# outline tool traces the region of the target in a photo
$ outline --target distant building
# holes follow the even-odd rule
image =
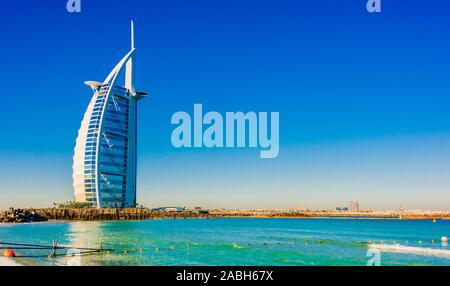
[[[93,95],[85,114],[78,133],[73,161],[73,185],[76,203],[87,203],[98,208],[136,208],[137,168],[137,102],[146,97],[147,93],[136,91],[134,84],[134,29],[132,24],[132,46],[130,51],[115,67],[103,83],[90,81],[85,83],[93,89]],[[125,82],[122,86],[118,80],[123,71],[125,75]]]
[[[336,211],[347,211],[350,209],[347,207],[336,207]]]
[[[359,211],[359,202],[355,201],[350,201],[348,206],[348,210],[351,211]]]

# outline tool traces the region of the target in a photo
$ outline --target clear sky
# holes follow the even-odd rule
[[[136,23],[137,87],[149,91],[151,96],[140,103],[138,202],[150,207],[173,205],[236,208],[305,208],[322,209],[345,205],[351,200],[358,200],[362,208],[388,209],[399,208],[450,209],[450,2],[445,0],[425,1],[383,0],[381,14],[367,14],[365,0],[255,1],[236,0],[208,1],[82,0],[81,14],[67,14],[64,0],[34,1],[2,0],[0,4],[0,81],[1,85],[0,182],[0,207],[44,207],[56,202],[73,200],[71,176],[72,156],[78,129],[92,92],[82,83],[87,80],[103,81],[109,72],[129,49],[129,23],[132,18]],[[193,112],[194,103],[202,103],[205,111],[270,111],[280,112],[280,157],[272,160],[259,159],[259,150],[177,150],[171,146],[171,115],[178,111]]]

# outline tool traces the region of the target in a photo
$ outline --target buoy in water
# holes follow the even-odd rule
[[[176,247],[172,246],[171,245],[170,250],[175,250],[175,248]]]
[[[4,249],[3,256],[6,257],[16,257],[15,252],[11,249],[6,249],[5,251]]]
[[[449,242],[448,241],[448,237],[445,237],[445,236],[441,238],[441,241],[445,243]]]

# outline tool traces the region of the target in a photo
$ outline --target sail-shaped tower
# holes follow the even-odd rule
[[[148,95],[144,92],[135,91],[134,82],[134,55],[135,51],[134,42],[134,23],[131,22],[131,49],[113,69],[103,83],[88,80],[86,84],[92,88],[93,95],[82,121],[77,138],[73,162],[73,185],[76,202],[89,203],[98,208],[131,208],[136,207],[137,138],[137,102]],[[125,81],[123,85],[119,84],[119,77],[125,71]]]

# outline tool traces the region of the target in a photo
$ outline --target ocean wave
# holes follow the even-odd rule
[[[383,244],[369,244],[369,248],[378,250],[384,252],[406,253],[411,254],[427,255],[432,256],[441,256],[450,258],[450,250],[444,249],[438,249],[419,247],[415,247],[405,246],[398,244],[391,245]]]
[[[244,248],[245,247],[236,243],[233,243],[232,246],[233,248],[240,249]]]

